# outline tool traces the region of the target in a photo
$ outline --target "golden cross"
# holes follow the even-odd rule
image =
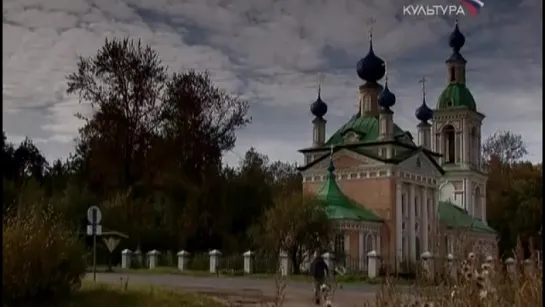
[[[419,81],[422,85],[422,89],[423,97],[425,97],[426,91],[426,85],[427,79],[424,75]]]
[[[321,94],[321,89],[323,82],[323,78],[324,78],[322,73],[319,73],[318,76],[317,85],[318,95],[320,98]]]
[[[388,62],[384,61],[384,65],[383,63],[385,70],[385,81],[387,84],[388,80],[388,76],[387,63]]]
[[[372,40],[373,30],[373,25],[375,24],[376,20],[372,17],[367,20],[367,24],[369,28],[369,33],[368,31],[369,37],[370,42]]]

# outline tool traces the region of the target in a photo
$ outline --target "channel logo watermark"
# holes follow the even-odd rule
[[[467,15],[466,10],[469,15],[476,16],[480,10],[484,5],[483,1],[477,0],[460,0],[461,4],[443,5],[423,5],[415,4],[407,5],[403,6],[403,16],[452,16]]]

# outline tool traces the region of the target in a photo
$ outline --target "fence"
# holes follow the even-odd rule
[[[198,253],[194,255],[184,251],[176,253],[172,251],[159,252],[154,250],[147,253],[144,258],[141,253],[123,250],[121,260],[122,268],[145,267],[151,269],[156,269],[160,267],[167,267],[179,271],[200,271],[209,274],[236,275],[259,274],[274,274],[279,268],[282,275],[289,275],[294,272],[289,258],[284,252],[276,257],[268,255],[257,255],[249,251],[243,254],[223,255],[217,249],[207,253]],[[409,270],[417,274],[448,275],[453,274],[452,268],[459,267],[460,260],[455,259],[453,255],[433,257],[432,253],[426,252],[410,267],[405,268],[402,262],[392,267],[381,258],[375,251],[371,251],[366,257],[345,257],[336,259],[330,254],[324,254],[324,258],[339,274],[360,275],[365,275],[372,278],[388,273],[401,272]],[[493,261],[491,256],[483,257],[485,263]],[[505,266],[510,266],[509,259]]]

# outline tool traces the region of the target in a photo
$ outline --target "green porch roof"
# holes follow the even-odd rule
[[[337,146],[344,144],[344,135],[348,132],[353,132],[357,134],[359,138],[359,142],[372,142],[377,141],[379,133],[379,125],[378,118],[374,116],[361,116],[359,113],[354,116],[331,136],[326,143],[327,147],[332,145]],[[394,124],[394,137],[400,137],[409,133],[402,130],[398,125]],[[412,145],[416,145],[411,141],[407,141]]]
[[[493,229],[488,226],[483,222],[479,219],[471,217],[467,211],[455,205],[448,201],[440,201],[439,204],[439,213],[440,223],[445,225],[451,228],[468,228],[472,231],[483,233],[496,234],[497,232]]]
[[[363,207],[345,195],[341,190],[336,181],[334,173],[334,166],[332,161],[330,161],[330,165],[328,169],[327,179],[317,195],[317,197],[325,203],[326,208],[325,208],[328,218],[334,220],[338,220],[342,219],[351,220],[375,222],[382,222],[383,220],[378,216],[369,210]]]

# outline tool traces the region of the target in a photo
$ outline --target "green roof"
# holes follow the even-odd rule
[[[467,228],[471,229],[471,231],[494,234],[498,232],[488,226],[482,221],[469,215],[467,211],[455,205],[448,201],[439,201],[439,214],[440,222],[448,227],[453,228]]]
[[[437,109],[465,108],[476,111],[476,104],[474,99],[471,93],[468,88],[464,84],[458,83],[451,83],[446,87],[440,95],[438,99],[437,105]]]
[[[378,216],[369,210],[359,205],[344,194],[336,182],[335,176],[333,172],[334,170],[333,162],[331,160],[330,162],[329,172],[326,180],[316,197],[324,202],[326,207],[325,210],[329,219],[337,220],[341,219],[352,220],[378,222],[384,221]]]
[[[355,133],[359,136],[359,142],[372,142],[377,140],[379,133],[379,122],[377,117],[369,115],[367,116],[362,116],[361,117],[359,113],[355,115],[346,123],[332,135],[326,143],[328,146],[332,145],[339,146],[344,144],[344,136],[346,133],[351,131]],[[394,136],[397,137],[402,136],[408,132],[403,131],[400,127],[394,124]],[[411,140],[411,145],[415,145],[414,144]]]

